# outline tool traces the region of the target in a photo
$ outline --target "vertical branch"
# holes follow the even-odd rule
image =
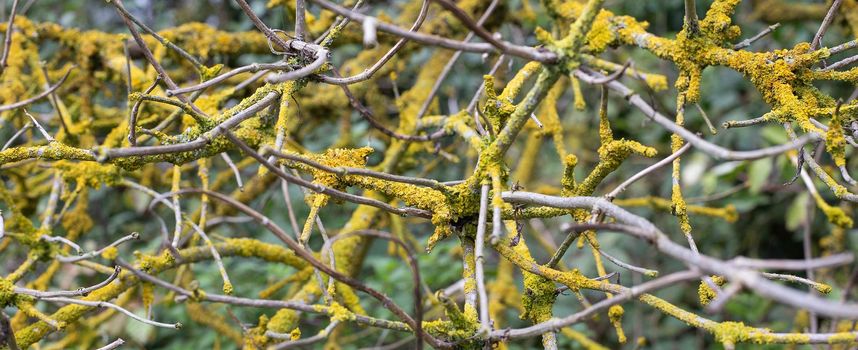
[[[181,165],[173,165],[172,184],[171,191],[174,193],[173,198],[173,207],[175,216],[176,224],[172,241],[171,245],[175,248],[178,247],[182,230],[182,217],[180,204],[179,199],[179,195],[175,192],[178,192],[180,188],[181,172]]]
[[[696,36],[699,32],[699,24],[698,17],[696,9],[696,0],[684,0],[685,7],[684,28],[691,36]]]
[[[61,191],[62,193],[63,183],[62,176],[60,171],[56,171],[53,178],[53,181],[49,197],[47,204],[43,212],[43,216],[41,224],[41,228],[50,232],[51,228],[53,225],[53,219],[58,203]],[[77,250],[80,251],[79,247]]]
[[[7,25],[4,42],[4,47],[2,55],[0,58],[0,76],[7,66],[7,62],[12,41],[13,29],[14,25],[14,21],[16,14],[19,0],[14,0],[13,3],[10,16]]]
[[[131,19],[122,10],[124,6],[121,0],[111,0],[132,35],[135,41],[138,45],[144,56],[150,63],[163,80],[169,89],[174,90],[179,88],[177,84],[168,76],[166,71],[161,64],[157,61],[152,52],[147,46],[140,33]],[[178,95],[179,100],[188,105],[195,111],[203,115],[206,115],[197,107],[184,95]]]
[[[268,40],[280,46],[285,49],[289,47],[288,43],[280,37],[263,22],[253,11],[250,5],[244,0],[235,0],[236,2],[248,18],[253,22],[254,26],[265,35]]]
[[[57,113],[59,118],[60,124],[67,135],[71,135],[71,130],[70,130],[62,112],[59,99],[58,99],[54,90],[50,90],[51,85],[47,67],[43,64],[41,67],[41,69],[45,79],[45,89],[52,92],[49,93],[49,99]]]
[[[418,113],[417,120],[423,117],[429,109],[431,103],[441,86],[445,78],[451,71],[463,51],[460,50],[455,52],[451,58],[449,59],[442,72],[434,84],[429,94],[424,101]],[[481,26],[486,22],[497,6],[499,0],[492,0],[483,15],[478,20],[476,24],[477,26]],[[462,41],[469,42],[476,34],[471,30]],[[478,130],[482,128],[477,117],[477,122]],[[503,56],[499,57],[499,62],[503,60]],[[480,134],[485,135],[484,131]],[[484,86],[481,84],[480,89]]]
[[[501,208],[502,202],[501,198],[502,188],[502,183],[497,168],[490,170],[493,195],[492,203],[493,209],[493,214],[492,233],[490,237],[491,244],[494,244],[499,241],[503,233],[501,213],[502,212]]]
[[[144,99],[137,99],[129,109],[129,120],[128,141],[131,146],[136,146],[137,144],[136,126],[139,109]],[[153,82],[144,92],[144,94],[149,94],[157,86],[161,79],[161,77],[159,74]],[[129,83],[129,92],[132,87],[130,79],[131,73],[130,68],[128,69]]]
[[[806,211],[805,220],[801,223],[802,227],[802,244],[804,259],[807,261],[812,260],[813,253],[812,252],[812,224],[816,207],[815,201],[809,200],[806,204],[804,210]],[[810,332],[815,334],[818,330],[818,321],[816,313],[812,311],[808,311],[808,316]],[[811,280],[815,280],[815,274],[812,267],[808,266],[806,273],[807,278]],[[808,186],[813,186],[813,181],[807,182]],[[814,293],[812,287],[807,293]],[[799,171],[806,172],[803,168],[799,168]]]
[[[300,230],[299,228],[289,192],[289,182],[282,178],[281,185],[281,190],[287,207],[287,211],[290,223],[293,230],[293,234],[298,238]],[[285,168],[281,165],[280,167],[281,171],[285,172]]]
[[[128,48],[128,44],[127,40],[123,40],[123,53],[126,59],[125,62],[126,84],[126,91],[128,96],[130,96],[133,90],[132,67],[131,57]]]
[[[474,242],[466,237],[462,237],[461,242],[462,246],[463,286],[465,309],[466,310],[470,309],[477,310],[478,297],[476,289],[475,264]],[[447,295],[446,290],[444,295]]]
[[[821,45],[821,41],[832,22],[839,8],[842,3],[842,0],[834,0],[831,5],[829,9],[811,43],[810,51],[818,49]]]
[[[475,242],[475,266],[476,284],[479,300],[480,332],[486,335],[491,328],[489,317],[488,300],[485,286],[483,266],[484,260],[485,233],[486,229],[487,213],[489,187],[488,183],[481,186],[480,205]],[[499,213],[494,213],[493,220],[497,223],[500,218]]]
[[[11,326],[9,317],[4,311],[0,310],[0,348],[6,347],[10,350],[19,350],[15,337],[14,332]]]
[[[306,23],[305,17],[306,9],[305,0],[296,0],[296,10],[295,33],[295,37],[297,40],[304,41],[304,35],[305,21]]]

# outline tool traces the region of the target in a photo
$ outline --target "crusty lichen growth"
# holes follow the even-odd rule
[[[560,187],[551,190],[565,196],[591,196],[631,155],[655,156],[655,149],[631,140],[614,138],[605,103],[598,111],[599,158],[588,175],[576,180],[578,157],[565,149],[581,143],[559,108],[571,89],[573,108],[586,111],[586,91],[571,73],[583,64],[605,73],[616,72],[621,66],[596,57],[610,48],[633,45],[677,66],[677,125],[684,126],[683,106],[703,100],[703,71],[712,65],[730,68],[748,78],[771,108],[767,120],[796,124],[803,132],[824,134],[809,118],[830,118],[825,147],[837,166],[846,166],[846,136],[858,110],[853,103],[840,106],[813,84],[821,80],[851,83],[858,81],[858,69],[828,72],[817,67],[830,54],[827,49],[811,50],[806,42],[789,49],[757,52],[731,49],[740,32],[731,19],[739,0],[715,0],[701,21],[699,32],[681,31],[672,40],[647,33],[647,23],[602,9],[603,0],[581,2],[544,0],[554,28],[536,30],[536,38],[558,57],[557,62],[527,62],[521,70],[484,77],[485,97],[478,106],[492,133],[483,136],[474,131],[474,118],[465,110],[421,118],[419,111],[425,101],[431,114],[446,113],[439,100],[426,100],[452,51],[436,51],[415,77],[406,72],[419,45],[408,45],[367,82],[351,85],[352,92],[386,123],[398,112],[397,134],[418,135],[434,127],[465,140],[469,154],[460,156],[446,138],[436,143],[389,139],[367,141],[375,148],[386,147],[380,164],[370,168],[388,173],[428,173],[446,163],[423,163],[423,156],[446,157],[453,162],[478,156],[462,184],[432,188],[353,174],[335,174],[299,164],[281,163],[310,174],[316,183],[343,191],[363,190],[361,195],[398,206],[404,205],[430,211],[433,230],[426,248],[457,232],[464,242],[472,242],[479,203],[479,184],[492,184],[492,206],[501,208],[506,233],[493,245],[502,257],[495,280],[489,273],[490,313],[495,329],[502,327],[505,307],[517,308],[522,318],[534,323],[550,320],[559,282],[580,296],[580,289],[598,290],[612,296],[621,286],[589,279],[573,265],[556,269],[537,264],[522,234],[522,218],[571,216],[577,223],[591,219],[589,211],[514,207],[502,201],[501,192],[518,188],[510,184],[519,179],[525,187],[546,183],[534,172],[542,166],[541,148],[548,135],[563,166]],[[3,75],[0,103],[8,104],[39,92],[73,65],[77,67],[54,101],[57,117],[46,124],[56,140],[47,142],[29,135],[0,154],[0,162],[10,186],[0,187],[7,236],[0,249],[18,245],[29,250],[26,260],[14,272],[0,280],[0,306],[15,305],[22,311],[14,324],[20,344],[28,348],[54,331],[48,324],[72,331],[55,346],[93,348],[94,324],[111,317],[110,312],[87,318],[90,307],[69,304],[50,316],[37,311],[30,299],[13,293],[12,287],[34,270],[41,275],[27,286],[47,290],[61,265],[55,261],[43,269],[38,265],[70,249],[38,240],[42,233],[80,239],[96,225],[87,213],[89,191],[128,185],[128,179],[153,188],[224,187],[232,175],[225,171],[209,184],[209,157],[236,147],[220,136],[198,150],[160,155],[106,159],[107,150],[127,147],[128,111],[120,104],[103,102],[117,97],[116,86],[131,85],[130,103],[145,97],[140,94],[156,76],[153,70],[134,63],[125,74],[124,35],[73,29],[50,23],[34,23],[20,15],[15,21],[9,63]],[[242,90],[230,87],[247,77],[243,74],[191,98],[195,104],[165,100],[162,86],[148,94],[136,125],[140,143],[168,145],[191,141],[273,92],[280,101],[231,130],[252,148],[273,145],[331,167],[365,168],[373,147],[357,148],[361,131],[352,127],[350,103],[335,86],[324,86],[309,78],[281,84],[252,83]],[[144,39],[158,61],[168,62],[170,76],[178,82],[205,81],[228,69],[227,62],[242,61],[242,54],[269,54],[268,41],[258,31],[230,33],[197,22],[161,30],[160,35],[211,66],[193,64],[148,36]],[[233,238],[213,245],[224,256],[253,257],[294,268],[295,273],[274,283],[259,295],[268,299],[291,283],[281,297],[314,305],[324,290],[333,296],[330,305],[315,307],[333,321],[352,322],[365,313],[359,293],[339,282],[321,288],[312,276],[313,268],[288,249],[252,238]],[[289,332],[293,341],[301,338],[300,313],[283,308],[240,335],[198,304],[207,294],[196,285],[187,305],[197,319],[251,349],[272,345],[264,331]],[[734,322],[712,322],[651,295],[641,295],[639,300],[670,316],[712,333],[718,342],[805,343],[810,340],[802,333],[776,337],[769,331]],[[463,347],[481,347],[477,307],[468,299],[461,311],[454,300],[442,300],[446,318],[424,321],[427,332]],[[679,181],[680,159],[674,163],[671,199],[648,197],[615,201],[622,206],[646,206],[675,213],[684,233],[691,233],[689,213],[737,221],[737,210],[731,205],[719,208],[686,204]],[[181,264],[211,259],[211,253],[194,238],[176,256],[165,250],[136,253],[135,267],[156,276]],[[393,227],[397,238],[412,238],[408,219],[381,217],[378,207],[358,206],[343,228],[329,231],[333,235],[371,228]],[[91,293],[85,300],[114,300],[127,304],[138,285],[144,309],[155,304],[154,286],[125,271],[117,281]],[[355,236],[334,243],[332,256],[317,256],[349,276],[360,271],[371,239]],[[813,199],[836,229],[820,241],[824,256],[844,251],[846,230],[854,225],[847,208],[828,204],[817,193]],[[41,198],[51,193],[53,174],[62,179],[60,225],[37,228],[31,217]],[[247,204],[263,196],[277,178],[260,166],[257,174],[231,196]],[[382,38],[377,49],[365,49],[339,67],[350,75],[376,62],[391,46],[390,38]],[[463,25],[446,13],[428,19],[420,31],[450,37],[465,33]],[[338,117],[341,135],[322,151],[305,131],[321,127]],[[311,211],[299,241],[308,243],[316,217],[331,200],[325,195],[313,194],[305,197]],[[657,92],[668,89],[666,76],[629,68],[622,79],[636,79]],[[326,10],[319,17],[308,13],[307,24],[311,37],[319,37],[337,18]],[[590,243],[598,275],[607,275],[595,230],[582,233],[579,244]],[[473,251],[464,253],[465,292],[470,295],[476,288]],[[360,40],[357,34],[334,27],[322,43],[326,46]],[[383,12],[376,14],[384,22],[410,23],[421,5],[418,1],[402,6],[400,19],[391,19]],[[50,42],[58,47],[56,57],[47,59],[47,80],[40,73],[40,45]],[[615,305],[606,312],[621,342],[626,342],[622,327],[623,307]],[[507,153],[522,130],[527,135],[520,161],[508,164]],[[200,205],[225,218],[235,211],[201,196]],[[457,6],[475,16],[488,4],[481,0],[458,1]],[[856,29],[855,0],[843,3],[846,21]],[[850,193],[828,175],[821,178],[841,199]],[[124,255],[115,246],[102,251],[101,258],[112,262]],[[2,115],[6,125],[23,126],[17,110]],[[587,347],[600,348],[569,328],[561,330]],[[186,285],[192,277],[187,267],[176,273],[175,284]],[[191,216],[203,229],[211,218],[204,209]],[[702,283],[698,295],[704,305],[716,296]],[[163,162],[174,164],[175,183],[161,173]],[[834,343],[854,342],[854,337],[845,332],[828,338]],[[753,4],[770,18],[774,0]],[[538,18],[528,1],[521,11],[528,22]],[[515,287],[513,265],[523,272],[522,292]],[[274,0],[268,6],[280,6],[293,15],[293,2]],[[246,177],[254,161],[245,157],[238,166]],[[595,158],[575,148],[583,167]],[[682,137],[671,135],[671,152],[683,145]],[[811,6],[803,13],[825,14],[825,6]],[[177,176],[199,166],[198,178]],[[378,87],[392,85],[396,101]],[[813,287],[827,294],[829,285],[817,282]],[[287,61],[299,66],[306,57],[289,57]],[[555,333],[547,332],[542,341],[550,345]],[[174,124],[157,131],[156,125],[169,120]],[[231,294],[235,286],[225,282],[223,292]],[[109,268],[93,263],[89,267],[99,271]],[[413,86],[400,95],[398,90],[413,82]],[[725,279],[714,275],[713,280],[721,286]],[[530,116],[544,122],[540,130]],[[31,325],[24,314],[40,320]],[[393,253],[406,258],[399,247]],[[198,202],[182,199],[185,206]],[[318,73],[332,69],[326,64]]]
[[[697,205],[686,205],[687,213],[692,214],[717,218],[722,219],[729,223],[735,223],[738,219],[738,212],[735,206],[730,203],[721,208]],[[635,198],[617,199],[613,201],[616,204],[625,207],[650,207],[659,210],[669,212],[672,210],[673,205],[672,201],[664,198],[652,196]]]
[[[618,337],[618,341],[622,344],[626,343],[627,339],[624,332],[622,328],[622,318],[624,314],[624,310],[622,306],[618,305],[612,305],[609,309],[608,313],[610,322],[614,327],[616,331]]]
[[[814,191],[811,194],[817,206],[823,213],[831,224],[841,228],[848,229],[853,227],[853,219],[848,215],[845,212],[842,208],[830,205],[824,200],[818,192]]]
[[[716,296],[715,291],[710,288],[706,281],[701,281],[698,288],[698,294],[699,300],[701,305],[708,305]],[[711,281],[717,285],[722,286],[726,283],[726,279],[721,276],[713,275],[715,276],[711,276]]]

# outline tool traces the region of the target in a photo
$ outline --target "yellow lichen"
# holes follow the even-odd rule
[[[330,305],[328,313],[330,316],[332,321],[349,321],[355,319],[355,314],[350,311],[346,308],[338,303],[334,302]]]
[[[118,248],[114,246],[112,246],[104,249],[101,254],[102,258],[106,259],[107,260],[112,261],[116,259],[118,255]]]
[[[699,285],[698,291],[698,295],[699,299],[701,305],[708,305],[716,296],[715,291],[711,289],[705,281],[701,281]],[[712,282],[719,286],[723,286],[726,282],[724,278],[716,275],[711,277]]]
[[[622,318],[624,314],[624,309],[619,305],[614,305],[609,308],[608,314],[610,322],[614,327],[617,333],[618,341],[622,344],[626,343],[627,340],[624,332],[622,328]]]

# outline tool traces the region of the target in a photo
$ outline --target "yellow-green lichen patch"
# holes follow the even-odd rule
[[[698,294],[699,300],[701,305],[708,305],[716,296],[715,291],[710,288],[706,281],[701,281],[698,288]],[[721,286],[726,283],[726,279],[720,276],[711,276],[711,279],[716,285]]]
[[[713,207],[697,205],[685,205],[687,213],[692,214],[716,218],[720,218],[730,223],[738,221],[738,212],[734,205],[730,204],[723,207]],[[632,198],[618,199],[612,201],[616,204],[625,207],[649,207],[662,211],[671,212],[673,205],[673,201],[664,198],[652,196]]]
[[[328,309],[328,313],[332,321],[350,321],[355,319],[355,314],[343,306],[338,303],[333,302]]]
[[[478,316],[477,311],[473,305],[466,303],[464,311],[460,310],[455,301],[442,295],[438,294],[437,297],[444,309],[444,313],[448,320],[440,319],[423,322],[422,326],[425,331],[435,336],[451,341],[462,341],[473,337],[479,327]]]
[[[247,257],[256,257],[267,261],[278,262],[301,269],[307,265],[306,261],[298,258],[294,252],[280,245],[265,243],[255,239],[243,238],[229,239],[225,241],[225,248],[235,255]]]
[[[609,308],[608,316],[611,323],[614,327],[616,331],[618,337],[618,341],[622,344],[626,343],[627,340],[624,332],[622,328],[622,318],[624,314],[624,310],[622,306],[618,305],[614,305]]]
[[[7,306],[13,302],[16,294],[14,292],[14,284],[6,278],[0,278],[0,306]]]
[[[104,249],[101,254],[102,258],[106,259],[107,260],[112,261],[116,259],[118,255],[118,248],[114,246],[115,247],[109,247]]]
[[[850,216],[846,214],[842,208],[830,205],[823,199],[819,193],[815,191],[811,193],[815,201],[817,206],[827,218],[829,222],[841,228],[850,229],[853,225],[853,220]]]

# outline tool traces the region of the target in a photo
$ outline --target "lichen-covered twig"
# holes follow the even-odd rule
[[[107,279],[95,285],[88,287],[80,288],[76,290],[64,291],[53,291],[45,292],[27,288],[17,287],[13,288],[15,293],[30,295],[37,299],[60,297],[87,296],[88,294],[105,286],[113,281],[118,277],[121,270],[120,266],[115,266],[114,271]]]
[[[42,298],[41,300],[58,303],[69,304],[73,304],[93,307],[108,308],[116,310],[139,322],[149,325],[157,327],[173,329],[180,329],[183,325],[180,323],[166,323],[145,319],[132,312],[113,303],[102,301],[90,301],[65,297],[49,297],[47,298]]]
[[[831,5],[819,28],[813,38],[811,42],[810,50],[815,50],[819,48],[821,44],[823,38],[825,34],[832,22],[843,1],[844,0],[834,0]]]
[[[504,192],[504,200],[516,203],[543,205],[565,208],[591,208],[596,205],[602,212],[613,217],[623,224],[619,226],[610,226],[651,242],[661,252],[697,266],[707,272],[724,275],[739,282],[760,294],[787,304],[800,307],[829,316],[849,318],[858,318],[858,305],[842,304],[837,304],[815,297],[810,297],[802,293],[768,282],[758,274],[729,266],[727,263],[695,253],[671,241],[650,222],[600,198],[590,197],[568,197],[564,198],[524,192]]]
[[[114,248],[126,242],[139,239],[140,237],[139,233],[133,232],[127,235],[98,250],[89,252],[76,256],[57,256],[57,260],[61,262],[68,263],[72,263],[90,258],[101,255],[105,252]]]

